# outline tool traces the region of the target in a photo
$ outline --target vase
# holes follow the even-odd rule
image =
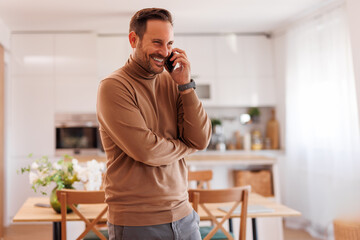
[[[60,201],[59,203],[56,193],[57,189],[58,191],[58,186],[56,186],[52,191],[50,197],[50,204],[53,209],[56,213],[61,213],[61,206]],[[75,188],[71,185],[65,185],[64,189],[73,189]],[[68,205],[67,208],[67,213],[71,213],[73,211]]]

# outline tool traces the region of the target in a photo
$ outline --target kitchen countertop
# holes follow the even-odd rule
[[[277,157],[283,154],[283,151],[279,150],[263,150],[255,151],[233,150],[228,151],[199,151],[185,158],[189,164],[201,163],[202,164],[213,164],[217,163],[226,164],[232,164],[241,162],[243,164],[273,164],[277,162]],[[106,157],[104,153],[96,155],[74,155],[72,156],[82,162],[88,161],[94,159],[98,161],[106,161]]]

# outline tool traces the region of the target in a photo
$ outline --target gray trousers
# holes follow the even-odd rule
[[[114,225],[108,222],[109,240],[201,240],[199,229],[199,217],[197,213],[193,209],[193,212],[187,216],[177,221],[170,223],[157,225],[145,226],[124,226]]]

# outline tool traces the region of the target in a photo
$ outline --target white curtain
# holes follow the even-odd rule
[[[284,202],[290,206],[301,211],[303,217],[288,219],[293,224],[299,224],[314,236],[325,238],[327,229],[331,233],[331,223],[334,218],[353,213],[360,215],[360,139],[354,75],[352,66],[351,49],[345,11],[342,6],[321,15],[304,21],[286,32],[286,158],[285,177]]]

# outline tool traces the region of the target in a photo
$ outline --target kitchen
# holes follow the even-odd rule
[[[127,23],[133,11],[144,6],[140,5],[130,9],[122,9],[122,16],[117,21],[116,28],[110,29],[110,22],[94,25],[94,30],[89,32],[88,25],[97,21],[95,17],[81,22],[81,17],[73,24],[67,22],[65,14],[57,18],[65,22],[65,26],[55,22],[52,28],[46,26],[41,15],[45,13],[38,9],[31,10],[39,16],[30,16],[34,19],[21,27],[10,15],[12,7],[6,12],[0,11],[1,24],[0,41],[5,47],[5,146],[4,169],[5,179],[4,225],[8,225],[11,219],[26,197],[36,195],[23,183],[28,183],[27,177],[15,174],[17,169],[27,164],[26,156],[30,153],[55,156],[56,139],[54,130],[57,115],[62,113],[79,114],[95,113],[96,92],[99,81],[126,61],[131,50],[127,42]],[[175,24],[175,45],[186,50],[192,63],[192,75],[199,86],[197,90],[210,117],[221,120],[225,137],[226,145],[236,145],[235,131],[239,131],[242,138],[257,126],[264,138],[267,124],[271,117],[271,110],[276,108],[276,118],[279,123],[280,133],[280,149],[257,152],[249,151],[253,155],[262,155],[276,157],[279,164],[279,185],[282,203],[295,203],[294,208],[302,205],[292,200],[289,190],[286,165],[288,137],[290,132],[288,120],[286,74],[287,69],[285,41],[284,33],[298,18],[304,21],[323,12],[329,12],[345,3],[348,11],[356,81],[359,81],[359,44],[359,34],[354,26],[358,19],[356,12],[360,5],[354,1],[308,1],[303,5],[299,4],[297,9],[289,7],[281,22],[271,24],[264,21],[260,24],[245,24],[233,16],[239,23],[238,30],[231,28],[231,24],[223,25],[215,31],[211,26],[218,26],[217,20],[209,9],[207,22],[203,22],[197,17],[192,18],[199,21],[198,28],[190,28],[191,24],[185,16],[196,10],[185,9],[177,15],[177,4],[168,6],[179,19]],[[258,107],[261,113],[259,123],[240,124],[240,116],[247,114],[250,107]],[[253,6],[259,8],[254,20],[260,15],[265,17],[270,8]],[[74,12],[86,14],[79,6]],[[24,186],[20,191],[14,191],[15,186]],[[208,4],[217,10],[221,8],[215,4]],[[65,2],[59,9],[67,10]],[[13,26],[6,25],[5,16]],[[6,9],[7,4],[3,3],[0,8]],[[226,170],[222,169],[222,176],[227,174]],[[95,10],[90,7],[89,16]],[[238,150],[242,155],[245,150]],[[235,2],[229,1],[230,6]]]

